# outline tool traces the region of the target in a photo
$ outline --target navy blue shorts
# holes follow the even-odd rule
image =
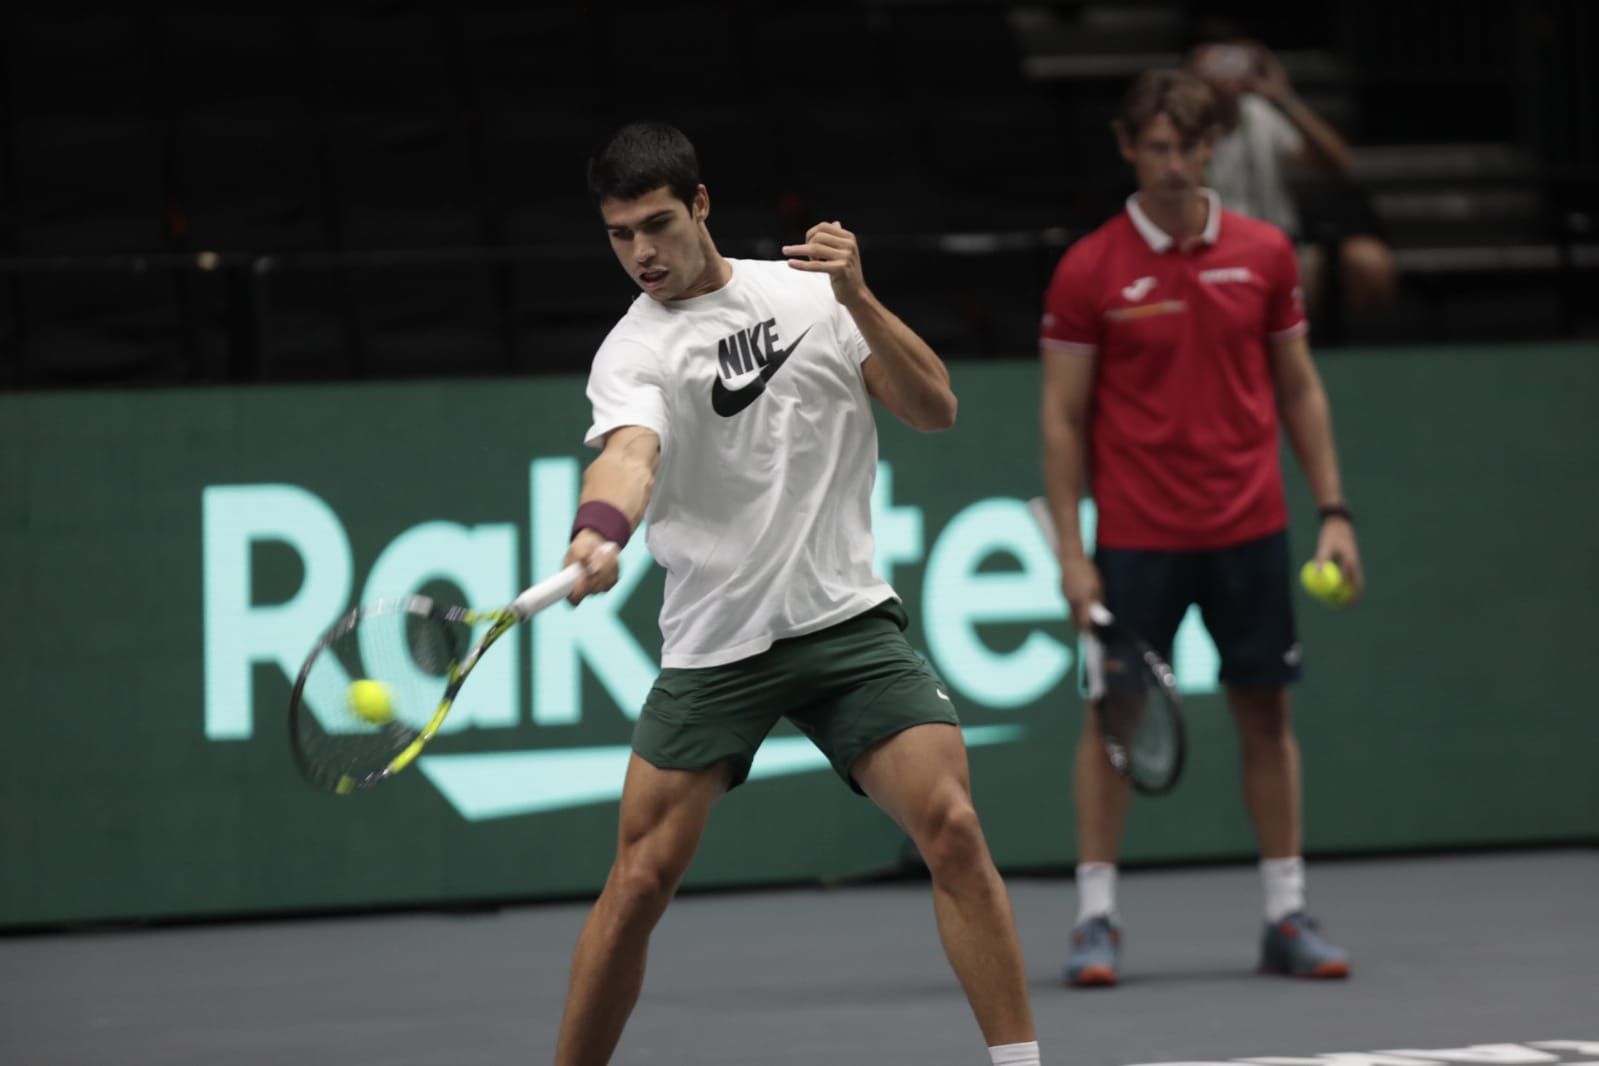
[[[1281,686],[1299,679],[1301,654],[1291,604],[1289,549],[1286,530],[1264,537],[1226,548],[1200,551],[1168,551],[1097,548],[1094,559],[1103,579],[1105,604],[1119,622],[1134,631],[1169,660],[1175,634],[1190,605],[1197,603],[1205,626],[1220,653],[1220,679],[1224,684]]]

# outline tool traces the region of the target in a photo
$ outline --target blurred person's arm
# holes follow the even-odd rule
[[[1302,332],[1273,339],[1270,346],[1275,395],[1282,423],[1319,509],[1345,506],[1328,398],[1310,353],[1307,335]],[[1363,588],[1363,575],[1352,522],[1343,516],[1323,519],[1318,536],[1315,561],[1334,560],[1353,586],[1357,599]]]
[[[1046,340],[1042,345],[1043,383],[1040,424],[1043,447],[1042,464],[1046,493],[1058,540],[1058,559],[1062,575],[1062,591],[1071,608],[1072,622],[1081,629],[1088,625],[1090,605],[1103,599],[1102,581],[1095,565],[1088,559],[1078,518],[1088,446],[1088,425],[1095,364],[1095,355],[1063,350]]]
[[[1103,600],[1103,584],[1097,567],[1088,557],[1079,521],[1079,510],[1086,477],[1093,392],[1097,363],[1103,341],[1102,256],[1092,237],[1074,244],[1057,266],[1044,298],[1044,312],[1040,327],[1042,465],[1046,495],[1057,538],[1057,557],[1061,572],[1061,590],[1070,607],[1072,623],[1081,630],[1090,626],[1090,606]]]
[[[1347,141],[1300,98],[1294,90],[1282,64],[1272,52],[1262,45],[1255,44],[1256,74],[1249,84],[1248,89],[1275,105],[1301,135],[1301,147],[1297,162],[1340,178],[1348,178],[1351,172],[1353,156]]]

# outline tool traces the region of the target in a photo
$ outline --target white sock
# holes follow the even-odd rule
[[[1041,1066],[1039,1046],[1035,1040],[1031,1042],[992,1046],[988,1048],[993,1066]]]
[[[1295,856],[1290,858],[1262,859],[1259,864],[1265,899],[1265,915],[1267,922],[1274,923],[1295,912],[1305,910],[1305,867],[1302,857]]]
[[[1077,925],[1091,918],[1103,916],[1114,917],[1116,913],[1116,893],[1117,865],[1110,863],[1093,862],[1077,864],[1076,879],[1079,906]]]

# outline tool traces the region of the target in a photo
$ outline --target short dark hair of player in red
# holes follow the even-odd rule
[[[1124,97],[1115,125],[1117,132],[1128,139],[1134,139],[1159,115],[1164,114],[1170,118],[1185,143],[1192,143],[1214,135],[1219,127],[1218,105],[1213,91],[1198,77],[1179,69],[1156,69],[1143,72],[1133,83]]]

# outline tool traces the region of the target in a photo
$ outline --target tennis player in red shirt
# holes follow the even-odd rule
[[[1123,212],[1067,250],[1048,290],[1042,326],[1044,472],[1053,518],[1059,531],[1063,592],[1081,628],[1095,600],[1168,656],[1177,626],[1195,602],[1222,658],[1220,674],[1241,738],[1245,798],[1261,847],[1266,920],[1261,967],[1269,973],[1341,978],[1349,973],[1348,955],[1324,939],[1306,912],[1301,839],[1299,752],[1290,724],[1287,685],[1298,678],[1300,657],[1290,602],[1288,519],[1278,455],[1278,424],[1282,422],[1321,512],[1316,559],[1335,560],[1359,591],[1362,579],[1352,519],[1343,497],[1327,398],[1310,356],[1296,258],[1288,236],[1268,224],[1226,211],[1203,183],[1218,117],[1211,90],[1188,73],[1148,71],[1132,85],[1115,126],[1121,153],[1137,174],[1138,189]],[[1074,789],[1079,835],[1079,912],[1065,978],[1074,986],[1116,983],[1120,937],[1115,897],[1116,858],[1130,792],[1105,758],[1093,715],[1087,715],[1076,755]],[[1087,487],[1098,505],[1097,548],[1089,559],[1078,524],[1078,500]]]

